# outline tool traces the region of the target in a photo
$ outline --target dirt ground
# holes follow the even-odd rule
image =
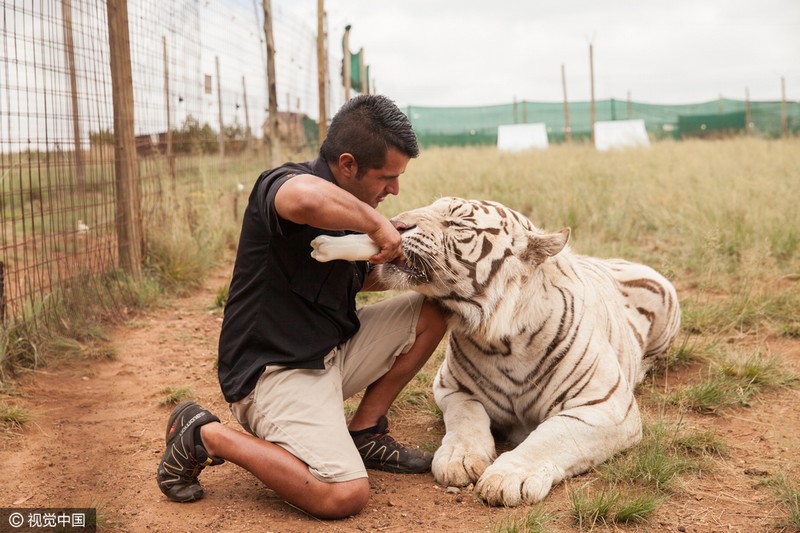
[[[430,474],[408,476],[371,472],[373,494],[367,509],[353,518],[322,522],[290,506],[246,472],[231,464],[206,469],[200,478],[207,495],[199,502],[180,504],[168,501],[156,487],[155,470],[164,449],[164,427],[172,407],[161,405],[164,387],[192,386],[195,399],[213,410],[224,422],[236,427],[219,392],[215,371],[216,343],[222,315],[211,308],[218,289],[228,283],[229,266],[217,269],[191,297],[172,299],[164,306],[135,317],[109,331],[117,355],[114,359],[74,361],[46,367],[12,385],[15,395],[7,400],[30,410],[35,419],[21,430],[0,430],[0,507],[97,507],[109,531],[342,532],[350,531],[439,532],[471,532],[496,531],[506,518],[525,511],[486,507],[467,490],[456,492],[437,485]],[[712,430],[729,445],[729,455],[717,459],[714,471],[682,478],[679,486],[647,523],[629,526],[596,526],[597,530],[717,532],[779,531],[786,515],[773,490],[758,483],[764,477],[784,473],[796,480],[800,475],[800,415],[798,390],[787,389],[761,396],[750,406],[719,416],[685,415],[687,425]],[[408,443],[439,442],[444,427],[431,414],[402,411],[391,417],[393,435]],[[546,531],[578,531],[570,514],[569,488],[578,488],[593,477],[589,473],[555,487],[545,502],[553,517],[546,525]],[[766,338],[770,352],[781,357],[793,371],[800,372],[800,342]],[[670,386],[696,378],[700,369],[687,368],[658,379],[653,387]]]

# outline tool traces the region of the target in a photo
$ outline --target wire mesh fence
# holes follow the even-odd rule
[[[4,0],[0,22],[0,313],[3,323],[31,321],[57,306],[58,289],[79,279],[89,290],[119,267],[116,191],[114,112],[110,60],[108,7],[127,4],[134,110],[135,156],[142,220],[152,220],[173,208],[173,204],[209,194],[228,194],[244,180],[254,180],[257,170],[267,165],[266,151],[268,104],[264,12],[261,0],[221,2],[134,0]],[[279,115],[279,129],[284,155],[315,148],[316,137],[305,130],[318,109],[316,21],[303,20],[281,10],[273,12]],[[338,108],[344,99],[339,84],[328,83],[328,109]],[[336,47],[332,48],[328,79],[338,78]]]
[[[271,159],[287,159],[295,152],[314,153],[317,141],[315,121],[319,111],[316,23],[279,7],[272,12],[278,111],[278,131],[270,131],[266,35],[262,0],[197,1],[189,0],[3,0],[0,21],[0,318],[3,324],[33,322],[48,311],[60,312],[58,290],[77,281],[87,290],[102,291],[107,279],[120,265],[119,155],[115,130],[111,43],[117,37],[110,29],[108,9],[127,5],[131,76],[123,82],[132,89],[133,154],[135,159],[138,217],[152,226],[179,204],[206,201],[210,195],[233,207],[228,212],[236,216],[238,196],[269,162],[265,140],[279,137],[284,153]],[[498,124],[544,121],[555,135],[566,128],[563,104],[526,102],[470,108],[405,108],[423,144],[495,144]],[[682,115],[707,114],[695,129],[706,134],[724,102],[682,108],[610,101],[598,102],[600,116],[645,118],[649,129],[672,132]],[[776,136],[782,131],[798,132],[800,103],[748,103],[725,100],[725,113],[735,112],[741,130],[756,129]],[[331,115],[345,101],[338,29],[327,36],[326,108]],[[588,102],[570,103],[573,131],[591,131]],[[141,248],[148,248],[146,224]]]

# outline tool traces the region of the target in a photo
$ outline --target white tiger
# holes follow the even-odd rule
[[[398,216],[406,260],[380,266],[378,272],[383,283],[396,289],[412,289],[437,300],[448,315],[451,332],[446,358],[434,381],[434,396],[444,415],[446,433],[432,463],[433,476],[442,485],[466,486],[474,481],[477,495],[491,505],[513,506],[540,501],[563,478],[581,473],[640,441],[643,430],[634,390],[658,357],[664,356],[679,329],[680,315],[677,293],[668,280],[649,267],[617,259],[607,260],[573,254],[567,246],[570,229],[548,234],[538,229],[523,215],[498,203],[449,197]],[[492,430],[504,434],[515,447],[497,457]]]

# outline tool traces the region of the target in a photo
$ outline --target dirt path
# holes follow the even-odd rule
[[[411,476],[371,473],[373,492],[369,507],[356,517],[332,522],[320,522],[286,504],[247,473],[230,464],[205,470],[201,478],[207,497],[192,504],[175,504],[164,498],[155,484],[155,469],[164,448],[164,427],[171,408],[161,405],[165,387],[192,387],[194,399],[211,408],[225,423],[237,427],[221,397],[216,379],[216,342],[221,320],[220,312],[210,310],[217,290],[228,282],[228,267],[217,270],[193,296],[174,300],[110,331],[118,355],[114,360],[80,361],[44,369],[16,383],[13,401],[28,408],[36,419],[21,432],[0,432],[0,507],[97,507],[113,531],[415,531],[491,531],[510,514],[507,510],[486,508],[468,492],[453,493],[437,485],[429,474]],[[753,406],[726,417],[689,417],[689,423],[714,429],[730,446],[730,456],[721,460],[713,473],[689,478],[646,525],[627,527],[626,531],[773,531],[785,513],[771,490],[758,483],[760,475],[785,472],[797,480],[800,451],[800,393],[788,389],[760,399]],[[442,427],[432,414],[400,413],[392,418],[394,434],[409,443],[440,439]],[[553,489],[546,506],[555,517],[548,523],[548,531],[577,531],[566,511],[570,508],[568,488],[578,488],[591,478],[585,475]],[[797,343],[782,343],[775,348],[797,371],[800,354]],[[685,379],[691,370],[671,376],[671,380]]]

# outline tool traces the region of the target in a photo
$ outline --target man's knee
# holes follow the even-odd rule
[[[320,499],[309,511],[318,518],[329,519],[337,519],[355,515],[365,508],[369,499],[370,491],[368,478],[362,478],[351,481],[338,483],[330,483],[325,497]]]

